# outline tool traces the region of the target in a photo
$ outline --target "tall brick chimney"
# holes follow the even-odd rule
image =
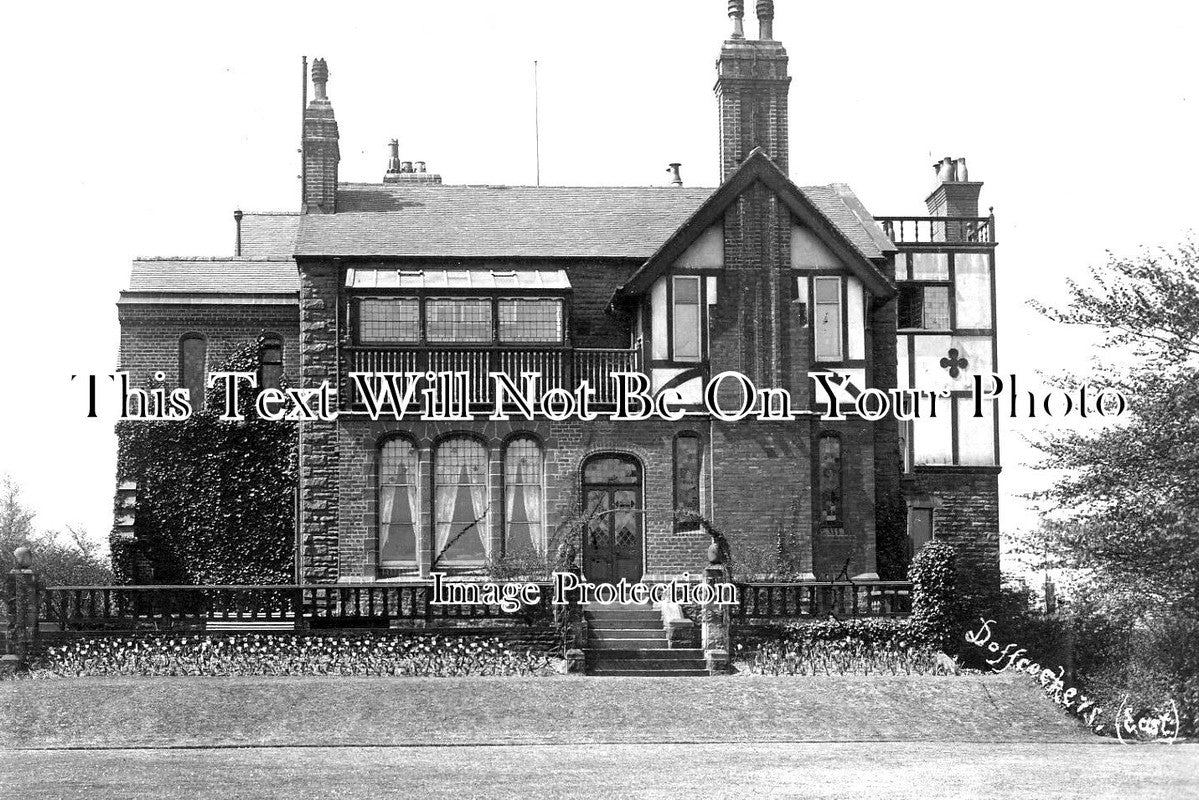
[[[332,106],[327,97],[326,89],[329,73],[325,60],[319,58],[314,61],[311,73],[315,94],[305,110],[303,147],[304,167],[304,213],[335,213],[339,162],[339,133]]]
[[[788,95],[790,79],[787,74],[788,56],[781,43],[773,39],[774,0],[756,0],[756,14],[759,24],[759,40],[747,40],[743,33],[744,0],[728,0],[728,12],[734,27],[729,39],[724,42],[717,63],[717,79],[714,89],[718,102],[720,121],[720,156],[722,181],[738,167],[756,147],[761,147],[785,173],[788,169]]]
[[[979,200],[983,183],[970,181],[965,158],[946,157],[933,165],[937,178],[937,185],[925,200],[930,216],[963,217],[979,217]]]

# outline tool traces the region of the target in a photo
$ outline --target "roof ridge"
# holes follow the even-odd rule
[[[228,262],[267,262],[288,263],[295,260],[290,254],[280,254],[275,256],[135,256],[132,260],[136,262],[201,262],[205,263]]]

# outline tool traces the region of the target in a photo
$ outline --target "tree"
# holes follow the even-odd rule
[[[22,502],[20,485],[7,474],[0,478],[0,567],[5,572],[12,567],[11,554],[19,547],[29,547],[34,553],[34,566],[45,585],[98,585],[112,583],[112,573],[107,559],[100,551],[99,545],[88,538],[84,532],[69,526],[65,532],[38,530],[34,527],[35,512]]]
[[[1093,270],[1089,286],[1070,282],[1070,301],[1063,311],[1037,306],[1047,317],[1066,324],[1094,326],[1104,332],[1103,349],[1133,357],[1132,361],[1096,368],[1089,383],[1116,388],[1130,401],[1125,416],[1097,431],[1057,431],[1034,443],[1044,456],[1038,467],[1063,471],[1050,488],[1036,495],[1057,515],[1031,536],[1028,549],[1047,566],[1080,569],[1113,594],[1164,611],[1199,611],[1199,249],[1192,238],[1173,251],[1143,251],[1130,259],[1111,255],[1104,266]]]

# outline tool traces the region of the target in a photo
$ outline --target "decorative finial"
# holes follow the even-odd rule
[[[314,61],[311,74],[315,90],[315,101],[322,101],[327,100],[326,91],[326,86],[329,76],[329,72],[326,61],[322,58],[319,58]]]
[[[757,0],[756,7],[756,13],[759,23],[759,39],[766,41],[773,40],[772,24],[774,16],[774,5],[773,0]]]
[[[729,0],[728,5],[728,15],[733,21],[733,31],[730,38],[735,39],[740,39],[744,38],[743,24],[744,10],[744,0]]]

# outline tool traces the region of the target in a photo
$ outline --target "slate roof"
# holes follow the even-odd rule
[[[339,187],[337,214],[305,214],[301,220],[296,249],[297,256],[486,257],[592,257],[647,258],[714,190],[707,188],[652,187],[513,187],[450,185],[372,185],[350,184]]]
[[[149,258],[133,260],[129,292],[164,293],[260,294],[299,293],[299,280],[296,264],[292,259],[242,258]]]
[[[241,256],[246,257],[264,257],[291,258],[295,249],[295,241],[300,217],[299,213],[276,213],[244,212],[241,224]]]

